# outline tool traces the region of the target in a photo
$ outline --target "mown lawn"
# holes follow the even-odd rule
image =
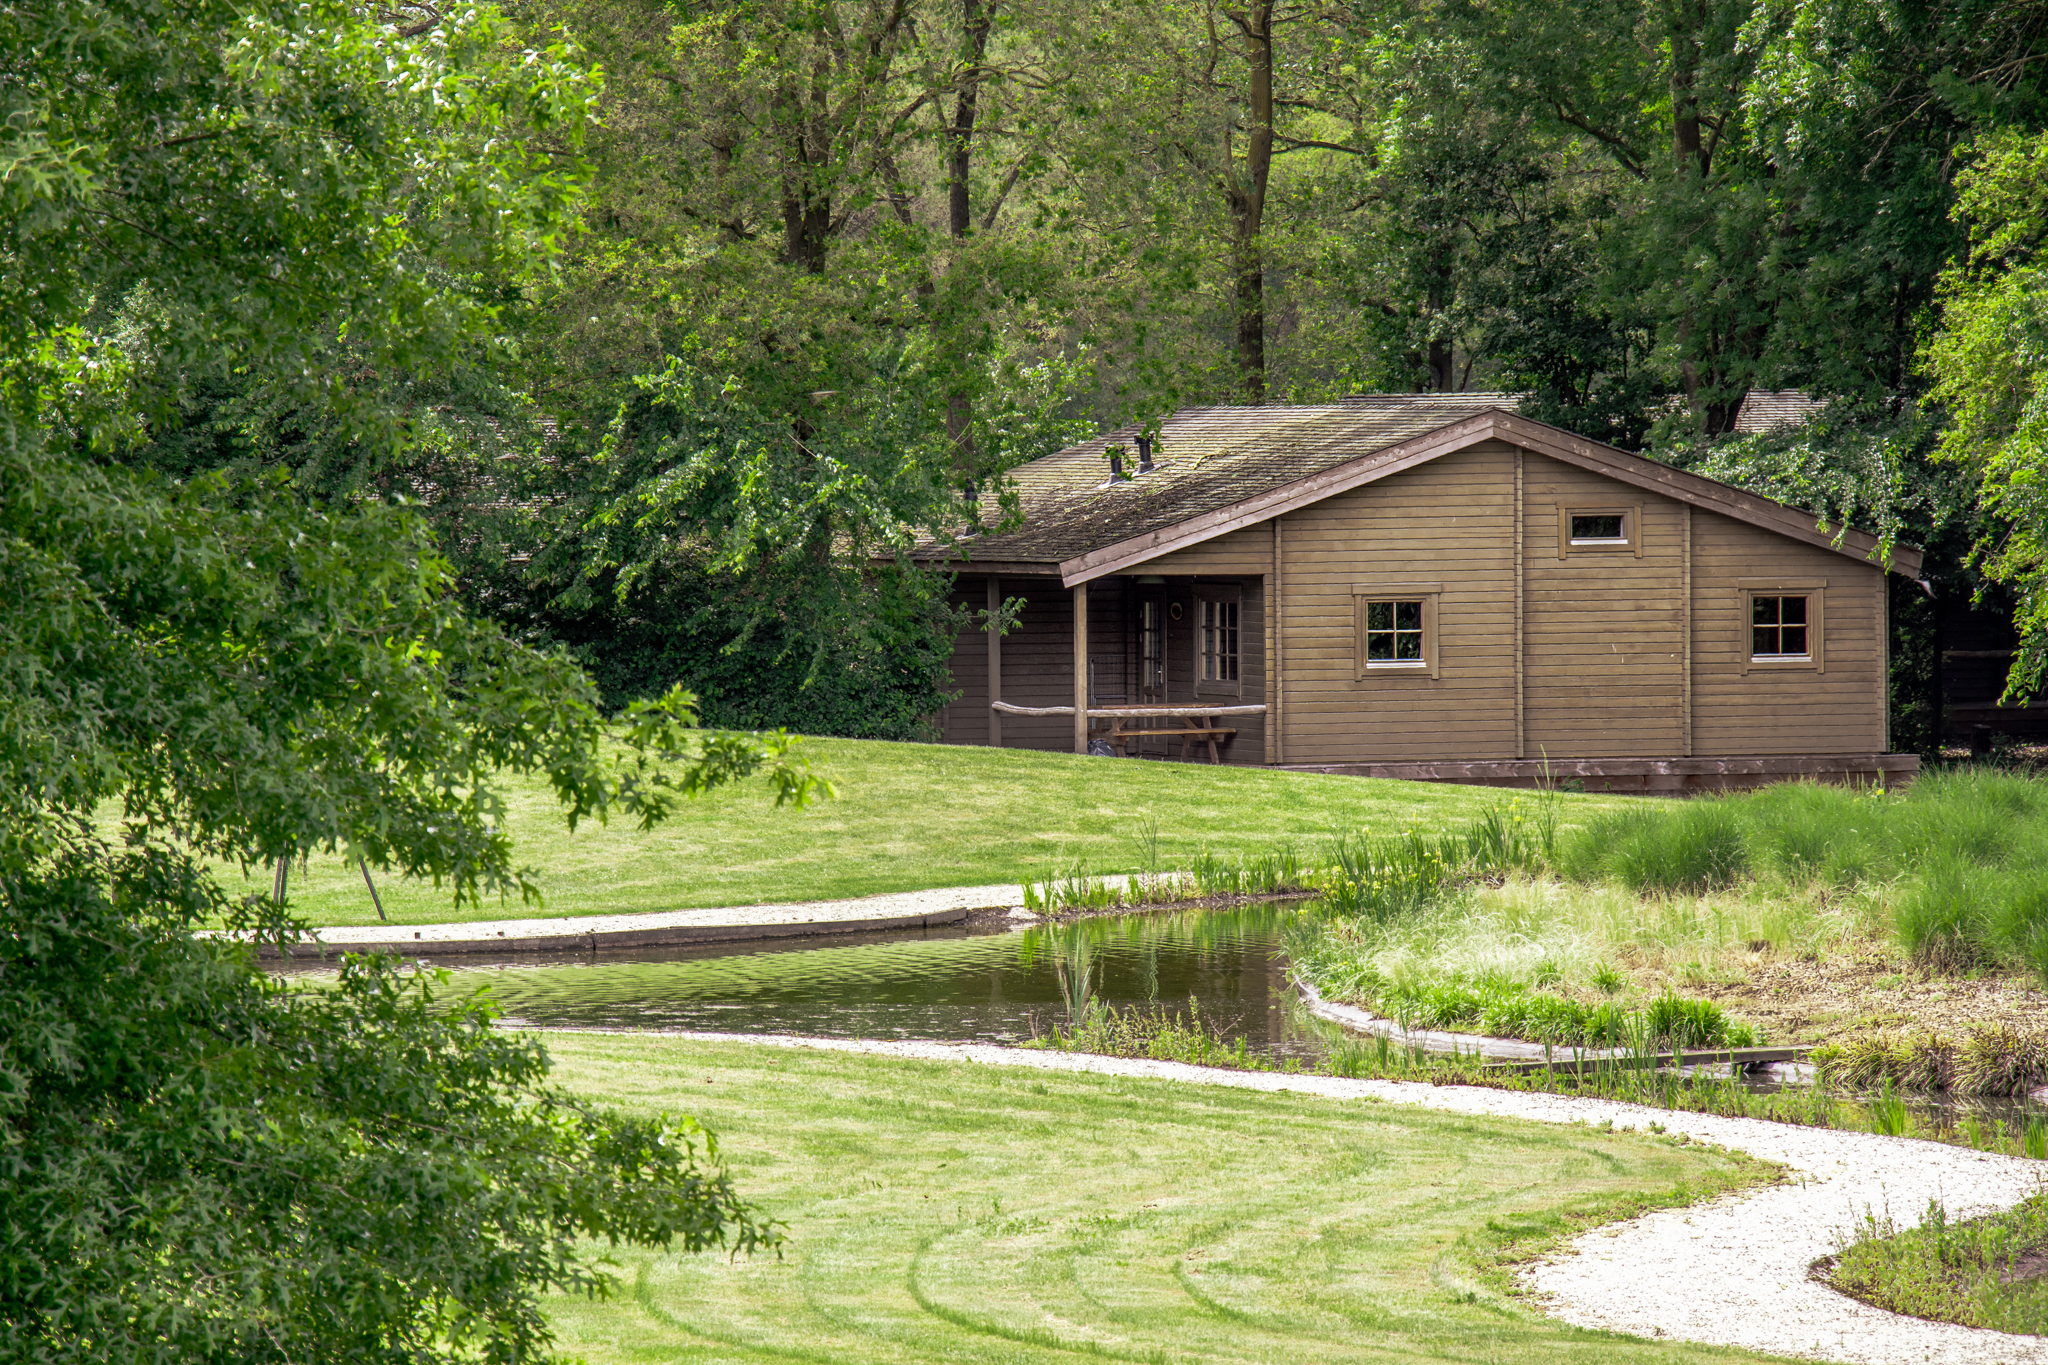
[[[1262,848],[1292,839],[1303,843],[1366,825],[1381,832],[1463,820],[1504,793],[1480,788],[978,748],[817,739],[810,742],[816,764],[838,785],[839,798],[802,811],[773,808],[758,784],[712,794],[664,828],[643,834],[626,825],[586,825],[571,836],[542,784],[508,783],[508,824],[523,863],[538,870],[546,904],[539,909],[494,901],[456,915],[445,890],[388,880],[378,885],[395,922],[605,913],[819,899],[952,886],[1007,883],[1075,867],[1092,873],[1143,870],[1156,858],[1166,868],[1205,847],[1221,852]],[[293,908],[320,926],[375,922],[368,896],[354,865],[317,857],[291,887]],[[1562,796],[1564,819],[1573,822],[1617,803],[1612,797]]]
[[[559,1080],[620,1108],[693,1113],[716,1131],[741,1189],[789,1227],[786,1254],[733,1263],[723,1256],[617,1251],[624,1291],[610,1303],[558,1297],[547,1305],[564,1351],[598,1365],[638,1362],[1052,1362],[1088,1356],[1137,1361],[1341,1362],[1407,1360],[1587,1362],[1750,1359],[1746,1353],[1626,1339],[1557,1325],[1508,1293],[1502,1252],[1651,1205],[1685,1202],[1768,1176],[1748,1159],[1630,1133],[1444,1115],[1397,1106],[1007,1068],[907,1061],[674,1038],[551,1034]]]

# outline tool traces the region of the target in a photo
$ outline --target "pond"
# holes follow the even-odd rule
[[[552,956],[527,954],[496,960],[448,958],[458,990],[487,985],[511,1022],[536,1026],[806,1034],[883,1039],[940,1039],[1015,1044],[1066,1025],[1083,1001],[1185,1012],[1192,997],[1206,1022],[1263,1057],[1311,1059],[1321,1054],[1293,1002],[1281,932],[1296,910],[1269,903],[1229,910],[1106,917],[1016,930],[945,929]]]

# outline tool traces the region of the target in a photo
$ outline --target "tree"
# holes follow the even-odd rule
[[[1932,396],[1952,414],[1941,453],[1973,474],[1990,525],[1977,543],[1978,556],[1988,576],[2015,592],[2021,648],[2008,677],[2007,696],[2018,701],[2038,696],[2048,682],[2048,363],[2048,275],[2043,272],[2042,251],[2048,240],[2048,199],[2039,188],[2048,165],[2048,135],[2012,132],[1985,138],[1962,177],[1958,216],[1969,226],[1969,252],[1943,275],[1943,317],[1924,354],[1935,381]]]
[[[597,1111],[547,1084],[543,1049],[492,1029],[482,1002],[432,1003],[433,982],[372,960],[350,963],[333,992],[290,992],[258,971],[253,947],[300,930],[267,896],[231,903],[201,859],[261,865],[319,847],[448,884],[456,900],[532,890],[501,830],[497,772],[542,774],[576,818],[662,819],[703,788],[765,771],[785,801],[819,790],[783,736],[702,736],[681,693],[624,717],[625,757],[602,757],[605,718],[589,680],[564,656],[520,645],[454,605],[451,570],[412,508],[375,498],[310,501],[277,471],[209,469],[173,477],[129,455],[176,415],[185,377],[248,374],[316,420],[344,425],[373,461],[403,456],[404,422],[373,378],[446,366],[472,349],[498,312],[484,283],[545,260],[581,179],[573,153],[592,86],[567,47],[521,50],[487,5],[384,23],[343,5],[75,3],[0,12],[6,129],[0,189],[0,1085],[0,1359],[520,1361],[546,1354],[541,1289],[607,1290],[609,1280],[575,1250],[578,1236],[749,1250],[779,1235],[728,1183],[709,1138],[687,1123],[636,1121]],[[112,809],[120,836],[102,838],[94,817]]]

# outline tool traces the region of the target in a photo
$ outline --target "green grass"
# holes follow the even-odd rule
[[[1086,1356],[1135,1361],[1341,1362],[1411,1360],[1586,1362],[1756,1359],[1744,1353],[1581,1331],[1549,1320],[1509,1293],[1503,1259],[1589,1225],[1770,1178],[1768,1169],[1743,1157],[1634,1133],[1459,1117],[1397,1106],[1008,1068],[931,1063],[671,1038],[553,1035],[558,1080],[594,1099],[631,1109],[691,1112],[716,1130],[741,1189],[789,1226],[783,1260],[617,1250],[623,1293],[610,1303],[558,1297],[547,1305],[564,1351],[600,1365],[634,1362],[1052,1362]]]
[[[1019,882],[1055,871],[1120,872],[1189,866],[1202,852],[1231,857],[1369,828],[1389,832],[1466,823],[1502,794],[1481,788],[952,746],[816,739],[808,745],[841,796],[804,811],[773,808],[757,784],[712,794],[654,833],[588,824],[571,836],[540,783],[507,782],[508,823],[521,863],[536,869],[546,903],[539,909],[494,900],[457,914],[445,889],[384,879],[378,883],[388,913],[399,923],[641,911],[796,901],[953,886]],[[317,857],[291,884],[292,909],[319,925],[372,924],[375,914],[354,865]],[[1560,797],[1567,822],[1619,804],[1614,797]]]
[[[1890,1311],[1993,1330],[2036,1335],[2048,1334],[2048,1283],[2029,1262],[2048,1253],[2048,1195],[2036,1195],[2007,1211],[1989,1217],[1959,1222],[1950,1219],[1939,1201],[1931,1202],[1919,1226],[1902,1230],[1888,1213],[1868,1212],[1838,1256],[1829,1280],[1842,1292]]]
[[[1966,768],[1928,773],[1902,794],[1871,793],[1809,783],[1786,783],[1754,793],[1683,803],[1646,803],[1601,814],[1560,843],[1559,871],[1574,881],[1607,881],[1645,896],[1702,895],[1751,879],[1782,887],[1822,887],[1837,891],[1884,886],[1892,929],[1902,947],[1925,966],[1953,970],[1992,966],[2031,971],[2048,985],[2048,781],[1998,769]]]

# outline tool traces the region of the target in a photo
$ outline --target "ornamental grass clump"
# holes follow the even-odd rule
[[[2048,1081],[2048,1032],[2021,1030],[2005,1024],[1984,1024],[1969,1030],[1959,1042],[1945,1035],[1868,1032],[1816,1049],[1810,1056],[1828,1082],[1854,1090],[1875,1090],[1889,1085],[1907,1093],[1946,1092],[1964,1096],[1995,1097],[2023,1096]]]

